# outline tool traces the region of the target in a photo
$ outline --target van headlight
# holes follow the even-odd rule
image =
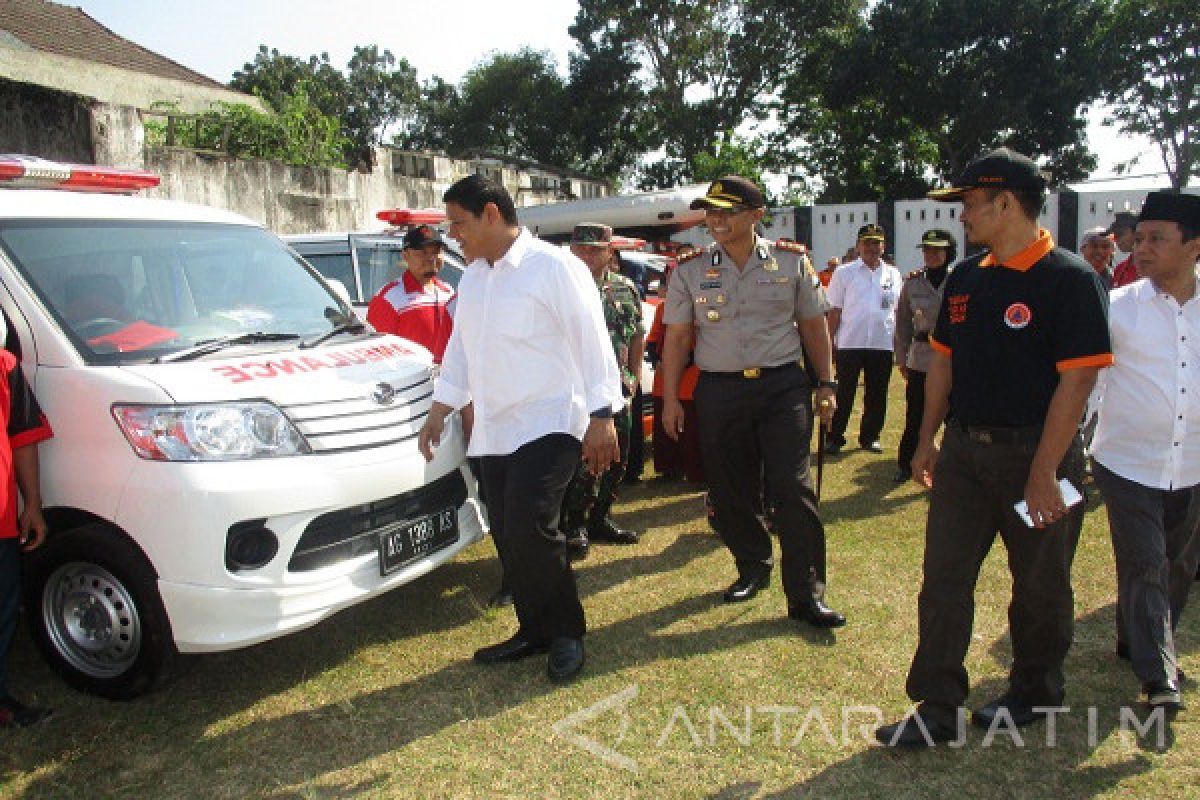
[[[158,461],[222,461],[277,457],[309,453],[310,447],[301,434],[277,407],[267,402],[243,402],[218,404],[157,406],[133,405],[113,405],[113,415],[122,431],[139,457]]]

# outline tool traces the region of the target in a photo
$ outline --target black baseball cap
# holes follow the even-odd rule
[[[1157,191],[1148,194],[1138,217],[1138,222],[1153,220],[1172,221],[1195,230],[1200,230],[1200,196],[1170,191]]]
[[[918,248],[931,247],[950,248],[955,246],[955,241],[953,235],[948,231],[941,229],[931,229],[924,232],[919,243]]]
[[[1113,222],[1108,227],[1105,232],[1107,234],[1115,234],[1117,231],[1126,229],[1133,230],[1136,226],[1138,219],[1137,215],[1127,211],[1116,212]]]
[[[880,226],[874,223],[870,223],[860,227],[857,233],[857,240],[871,240],[886,241],[886,236],[885,230]]]
[[[693,200],[689,207],[693,210],[702,209],[720,209],[725,210],[761,208],[765,206],[765,198],[762,192],[754,182],[740,176],[730,175],[713,182],[704,196]]]
[[[404,234],[403,241],[403,249],[419,249],[429,244],[436,244],[444,248],[444,241],[439,232],[431,226],[427,225],[421,225],[410,229]]]
[[[931,199],[944,202],[958,201],[968,189],[978,188],[1045,191],[1047,182],[1034,160],[1008,148],[998,148],[971,162],[951,187],[929,191],[926,195]]]

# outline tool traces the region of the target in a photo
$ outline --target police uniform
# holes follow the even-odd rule
[[[898,447],[896,480],[907,479],[911,473],[911,462],[915,453],[924,407],[925,378],[932,356],[929,339],[937,319],[946,278],[951,265],[947,262],[942,268],[931,270],[921,268],[909,274],[903,283],[897,304],[894,344],[895,363],[907,369],[905,427]],[[922,239],[934,240],[927,236]]]
[[[614,416],[621,457],[620,462],[614,464],[597,479],[582,463],[564,496],[562,529],[575,548],[581,547],[579,530],[587,521],[587,533],[592,538],[635,542],[636,534],[617,530],[607,518],[616,497],[616,489],[625,475],[629,454],[634,410],[640,414],[640,409],[632,409],[628,399],[634,395],[639,379],[629,367],[630,342],[642,331],[642,312],[637,288],[631,279],[610,270],[605,273],[599,288],[605,320],[621,375],[623,394],[627,401],[623,409]]]
[[[1080,503],[1040,529],[1026,526],[1013,507],[1021,501],[1060,374],[1073,369],[1103,367],[1112,363],[1107,317],[1107,296],[1091,267],[1076,254],[1057,247],[1044,229],[1033,243],[1001,264],[990,254],[961,261],[947,278],[930,346],[950,359],[949,417],[933,477],[919,605],[919,643],[908,674],[907,691],[923,719],[948,733],[970,689],[964,661],[971,640],[975,585],[980,568],[998,533],[1004,542],[1013,579],[1009,618],[1013,657],[1007,693],[975,713],[976,724],[991,725],[1003,708],[1019,726],[1038,718],[1033,707],[1061,705],[1065,693],[1064,660],[1072,640],[1074,612],[1070,573],[1085,510]],[[1032,161],[1004,148],[970,164],[957,186],[1044,191],[1045,185]],[[1056,472],[1080,487],[1083,473],[1082,443],[1076,434]],[[930,193],[936,199],[957,199],[965,188]],[[878,730],[881,741],[897,726]]]
[[[844,617],[823,607],[826,574],[825,537],[809,475],[809,450],[812,428],[812,387],[801,364],[805,353],[796,321],[822,317],[828,308],[824,294],[801,246],[770,242],[756,236],[748,261],[740,271],[726,251],[716,243],[678,266],[669,283],[665,324],[696,326],[694,359],[701,372],[695,392],[702,456],[722,539],[734,557],[740,582],[753,582],[755,592],[766,580],[772,566],[772,544],[761,519],[764,478],[771,493],[774,527],[780,539],[783,586],[791,615],[829,628],[845,623]],[[722,184],[717,181],[709,191],[710,197]],[[820,615],[803,611],[820,607]]]

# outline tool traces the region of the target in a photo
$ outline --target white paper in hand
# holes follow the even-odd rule
[[[1058,483],[1065,504],[1068,509],[1083,501],[1083,497],[1079,490],[1067,479],[1063,478]],[[1028,527],[1035,527],[1029,514],[1027,504],[1025,500],[1021,500],[1013,506],[1017,514]]]

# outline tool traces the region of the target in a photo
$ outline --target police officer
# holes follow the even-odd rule
[[[826,302],[813,270],[798,245],[780,245],[758,237],[754,228],[764,215],[764,195],[754,183],[737,175],[716,180],[691,206],[706,211],[706,225],[716,243],[676,268],[668,289],[663,360],[664,428],[675,438],[683,431],[684,415],[677,391],[695,329],[694,359],[701,372],[695,394],[702,456],[722,538],[734,557],[739,577],[724,593],[725,602],[746,601],[767,585],[772,563],[771,539],[761,520],[763,481],[770,487],[774,526],[780,537],[782,579],[790,617],[827,629],[845,624],[845,617],[825,605],[825,538],[809,476],[813,389],[801,365],[806,351],[819,382],[815,392],[824,424],[831,418],[835,402],[829,339],[824,320]]]
[[[925,266],[908,275],[901,289],[897,305],[894,339],[895,364],[906,383],[906,409],[905,426],[898,450],[898,466],[892,480],[900,484],[911,478],[911,460],[914,455],[924,407],[925,376],[932,354],[928,343],[942,299],[942,289],[949,267],[956,260],[957,246],[952,234],[942,229],[931,229],[922,234],[920,246]]]
[[[615,271],[615,251],[612,246],[612,228],[603,224],[584,223],[574,226],[570,245],[572,253],[587,265],[597,283],[607,326],[620,372],[626,405],[614,418],[621,458],[598,478],[581,463],[564,497],[561,528],[567,539],[569,551],[574,559],[585,558],[590,541],[629,545],[636,544],[639,539],[637,532],[618,528],[608,515],[616,498],[616,489],[625,475],[629,456],[633,417],[629,398],[634,397],[644,346],[641,306],[637,288],[629,279]]]
[[[973,713],[972,721],[979,726],[1032,724],[1064,700],[1064,660],[1072,640],[1074,612],[1070,570],[1083,519],[1083,503],[1067,507],[1060,478],[1080,487],[1084,465],[1078,424],[1099,369],[1113,363],[1107,319],[1107,295],[1092,268],[1077,255],[1057,246],[1038,222],[1047,184],[1032,160],[1004,147],[970,163],[952,188],[929,193],[934,200],[963,202],[961,218],[968,241],[990,251],[959,262],[945,281],[942,304],[930,343],[934,351],[926,378],[926,404],[913,467],[914,478],[932,490],[927,521],[922,587],[919,597],[919,643],[908,674],[907,693],[918,706],[914,716],[876,730],[877,739],[887,745],[924,746],[956,739],[969,684],[964,662],[972,632],[975,584],[982,563],[998,533],[1006,548],[1013,582],[1009,618],[1013,657],[1007,692]],[[950,411],[940,451],[934,440]],[[1023,500],[1028,510],[1028,526],[1014,507]]]

